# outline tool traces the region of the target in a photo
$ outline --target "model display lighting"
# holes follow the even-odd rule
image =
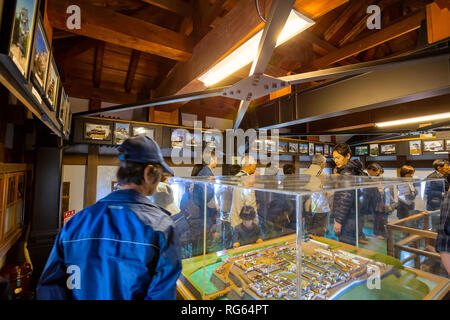
[[[217,83],[252,62],[256,56],[263,30],[261,30],[218,63],[212,68],[198,78],[201,81],[208,87]],[[280,34],[276,44],[276,48],[280,45],[313,25],[315,22],[295,10],[292,10],[283,29]]]
[[[442,114],[438,114],[425,116],[411,118],[399,120],[390,121],[378,123],[374,124],[378,127],[383,127],[401,125],[423,122],[428,121],[442,120],[450,118],[450,113],[440,113]]]

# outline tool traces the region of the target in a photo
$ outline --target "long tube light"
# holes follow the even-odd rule
[[[411,118],[399,120],[390,121],[378,123],[374,124],[378,127],[384,127],[400,125],[430,121],[438,120],[442,120],[450,118],[450,113],[440,113],[442,114],[437,114],[425,116]]]
[[[212,68],[198,78],[207,87],[215,84],[252,62],[256,56],[263,30],[261,30],[232,52]],[[277,40],[276,47],[282,44],[311,26],[316,23],[295,10],[292,10],[281,33]]]

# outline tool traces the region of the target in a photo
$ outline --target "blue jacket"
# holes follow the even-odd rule
[[[84,300],[137,299],[153,299],[157,300],[176,299],[176,283],[181,271],[180,248],[173,221],[162,209],[153,204],[143,194],[130,190],[119,190],[110,194],[93,205],[81,211],[71,218],[59,232],[37,287],[37,299],[80,299]],[[69,289],[67,283],[71,284],[72,289]]]

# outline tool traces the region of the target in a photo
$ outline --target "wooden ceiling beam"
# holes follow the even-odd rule
[[[171,30],[166,29],[150,23],[112,11],[106,8],[99,10],[97,6],[92,6],[88,0],[48,0],[48,14],[51,24],[55,28],[129,48],[180,61],[186,61],[192,56],[192,44],[188,37]],[[68,16],[66,10],[69,5],[77,5],[81,8],[82,16],[82,24],[80,29],[69,30],[66,25]]]
[[[341,47],[350,42],[354,40],[361,32],[367,28],[367,20],[368,16],[366,13],[359,21],[339,42],[339,47]],[[381,12],[383,12],[385,8],[399,1],[400,0],[382,0],[377,4],[380,9]],[[364,6],[364,10],[368,9]],[[382,27],[384,28],[384,24]]]
[[[424,9],[418,12],[415,12],[398,20],[389,26],[384,28],[377,32],[333,52],[325,56],[314,61],[313,65],[315,69],[321,69],[337,62],[355,55],[361,52],[384,43],[390,40],[420,28],[422,22],[425,18],[425,14]]]
[[[324,33],[323,36],[326,41],[328,41],[340,30],[343,25],[349,21],[352,17],[362,6],[365,2],[366,1],[357,0],[350,3],[339,17],[338,19],[334,20],[334,21],[328,28]]]
[[[125,84],[125,90],[127,93],[131,92],[132,87],[133,83],[136,73],[138,64],[139,64],[139,60],[141,55],[139,51],[133,50],[130,60],[130,64],[129,67]]]
[[[197,78],[212,67],[216,63],[245,41],[254,34],[263,28],[264,24],[259,17],[255,9],[254,1],[238,1],[228,14],[224,16],[220,23],[200,40],[196,45],[192,56],[188,62],[178,64],[157,90],[157,96],[165,96],[192,92],[205,89],[205,86]],[[296,0],[295,8],[312,19],[315,19],[326,13],[349,1],[347,0]],[[262,9],[268,12],[271,2],[270,0],[266,0],[261,6],[266,5]]]
[[[98,99],[104,102],[114,103],[121,104],[125,104],[132,103],[138,101],[138,95],[104,88],[96,88],[86,85],[85,82],[70,80],[63,83],[64,88],[69,97],[84,99]]]
[[[142,1],[152,5],[160,8],[177,14],[178,15],[185,17],[191,17],[192,15],[192,7],[189,3],[182,0],[140,0]]]
[[[102,42],[98,44],[96,48],[94,70],[93,81],[95,89],[100,87],[102,73],[103,65],[103,61],[105,48],[105,44],[106,43]]]
[[[70,60],[88,50],[98,45],[98,41],[94,39],[78,36],[75,38],[68,38],[57,40],[55,40],[53,44],[55,59],[58,63],[64,63],[65,61]]]

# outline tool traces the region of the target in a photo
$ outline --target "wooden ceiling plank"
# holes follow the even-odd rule
[[[55,60],[58,62],[63,62],[67,60],[70,60],[92,48],[98,45],[98,41],[90,38],[76,36],[78,37],[75,39],[71,38],[67,39],[62,39],[54,42],[54,48]]]
[[[142,1],[152,5],[171,12],[176,13],[176,14],[184,17],[188,17],[192,16],[192,7],[189,3],[182,0],[142,0]]]
[[[354,40],[361,32],[367,28],[367,19],[368,15],[366,13],[359,21],[351,30],[351,31],[344,36],[339,42],[339,47],[341,47],[350,42]],[[384,9],[400,0],[382,0],[377,4],[380,9],[382,13]],[[368,7],[364,6],[364,10],[368,9],[366,8]]]
[[[422,22],[425,17],[425,12],[423,10],[414,13],[402,18],[396,22],[385,28],[364,38],[357,41],[314,61],[313,65],[316,69],[320,69],[369,49],[405,34],[420,28]]]
[[[132,53],[130,60],[130,63],[125,84],[125,91],[129,93],[131,91],[136,74],[138,64],[139,64],[140,55],[139,51],[134,50]]]
[[[186,61],[191,57],[192,51],[192,45],[189,38],[174,31],[163,28],[153,24],[106,9],[98,10],[98,7],[91,5],[89,1],[85,0],[48,0],[48,15],[53,27],[59,29],[122,46],[180,61]],[[82,25],[80,29],[68,30],[66,24],[68,15],[66,14],[66,10],[69,5],[78,5],[81,9],[82,15]]]
[[[352,1],[346,8],[342,14],[332,23],[324,33],[323,36],[326,41],[329,41],[340,29],[362,6],[365,2],[366,1],[355,0],[357,1]]]
[[[86,85],[86,82],[80,81],[82,82],[71,80],[63,83],[65,90],[69,97],[79,98],[84,99],[93,99],[97,98],[104,102],[107,102],[120,104],[124,104],[136,102],[138,98],[136,94],[128,93],[109,89],[101,88],[96,88]]]
[[[95,62],[94,67],[94,72],[93,81],[95,89],[100,87],[102,73],[104,56],[105,48],[105,43],[101,41],[96,48]]]

